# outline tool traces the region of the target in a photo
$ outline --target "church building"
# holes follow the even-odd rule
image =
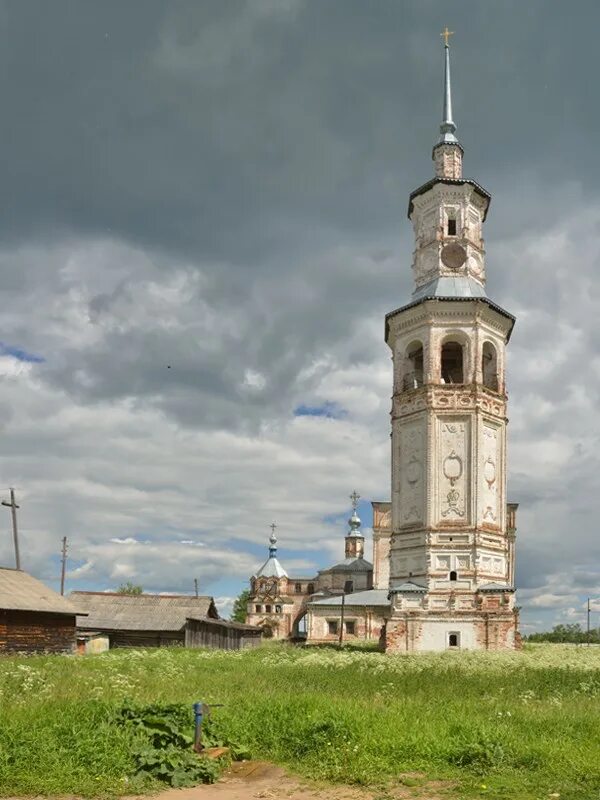
[[[516,320],[487,296],[485,254],[482,230],[490,205],[490,194],[472,179],[463,178],[463,148],[457,138],[452,112],[448,36],[446,29],[443,119],[439,138],[432,151],[435,176],[410,194],[408,213],[416,238],[412,265],[415,288],[410,302],[386,315],[385,337],[393,358],[391,531],[389,557],[390,614],[385,627],[385,650],[392,652],[455,649],[511,649],[518,645],[518,611],[514,603],[514,552],[516,504],[506,504],[506,445],[507,399],[505,384],[505,350]]]
[[[355,491],[351,496],[353,508],[345,538],[344,559],[310,577],[290,577],[278,559],[274,523],[270,539],[269,557],[250,580],[250,593],[246,619],[247,623],[262,627],[265,637],[322,642],[338,641],[341,627],[348,639],[379,639],[384,621],[384,612],[389,606],[387,585],[383,586],[384,591],[375,591],[373,585],[373,564],[364,558],[365,540],[357,510],[359,495]],[[343,622],[340,618],[342,597],[348,602]]]
[[[266,608],[265,596],[274,598],[267,608],[282,617],[277,636],[293,636],[298,619],[306,620],[308,642],[336,639],[341,625],[349,621],[348,636],[379,640],[388,653],[403,653],[457,649],[511,650],[520,646],[514,584],[516,504],[506,502],[507,431],[506,348],[516,319],[487,296],[483,228],[490,206],[491,195],[473,179],[463,178],[463,148],[458,139],[452,113],[449,46],[446,28],[443,111],[440,135],[432,150],[435,176],[410,194],[408,212],[415,238],[412,266],[415,287],[409,302],[385,315],[385,340],[392,353],[393,381],[391,416],[391,502],[373,502],[373,564],[363,561],[364,543],[355,506],[346,543],[346,560],[311,579],[289,579],[273,554],[253,579],[253,610],[247,621],[259,625]]]

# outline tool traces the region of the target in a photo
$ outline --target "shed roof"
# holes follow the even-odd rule
[[[251,625],[228,620],[203,618],[195,617],[188,617],[187,619],[192,622],[200,622],[209,626],[219,627],[228,629],[259,633],[262,634],[263,628],[259,626]]]
[[[0,567],[0,609],[44,612],[58,614],[75,615],[79,610],[71,602],[30,575],[22,570]]]
[[[205,617],[219,618],[212,596],[140,594],[142,595],[129,595],[113,593],[76,591],[70,594],[70,598],[79,608],[87,611],[88,617],[77,618],[77,627],[96,631],[107,630],[168,631],[182,631],[188,617],[207,618]]]

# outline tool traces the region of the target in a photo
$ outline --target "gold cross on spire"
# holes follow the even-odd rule
[[[354,490],[350,497],[352,503],[352,507],[355,512],[356,510],[358,503],[359,498],[360,500],[360,495]]]
[[[448,47],[448,41],[450,36],[455,34],[453,33],[455,32],[449,31],[447,26],[445,26],[445,30],[441,33],[440,32],[440,36],[444,37],[445,42],[445,46]]]

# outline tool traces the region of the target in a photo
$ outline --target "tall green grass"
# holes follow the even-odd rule
[[[447,779],[456,785],[449,797],[480,797],[531,800],[558,794],[562,800],[600,798],[600,648],[530,644],[522,654],[448,653],[419,656],[387,656],[377,653],[308,649],[274,646],[240,653],[175,649],[114,651],[101,656],[4,658],[0,660],[0,794],[75,794],[88,796],[125,793],[132,790],[131,732],[114,724],[115,711],[126,701],[184,703],[190,707],[195,700],[226,704],[213,715],[228,738],[247,745],[255,757],[273,760],[309,777],[377,786],[400,781],[405,773],[422,773],[429,779]]]

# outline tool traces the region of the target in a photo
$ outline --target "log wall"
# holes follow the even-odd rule
[[[75,644],[75,616],[43,612],[0,610],[0,653],[7,653],[26,652],[30,653],[41,652],[59,653],[72,651]]]

